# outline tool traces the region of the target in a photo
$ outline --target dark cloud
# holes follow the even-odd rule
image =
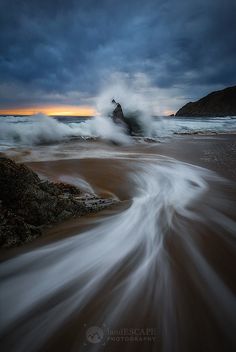
[[[30,102],[48,102],[47,97],[59,102],[62,96],[64,101],[72,102],[73,92],[80,92],[80,99],[75,102],[80,103],[96,94],[104,79],[113,72],[122,72],[132,74],[143,73],[150,77],[155,86],[166,90],[178,88],[182,99],[190,95],[194,98],[210,90],[236,84],[235,60],[236,56],[236,0],[163,0],[149,0],[145,2],[140,0],[98,0],[0,0],[0,104],[25,104],[26,99]]]

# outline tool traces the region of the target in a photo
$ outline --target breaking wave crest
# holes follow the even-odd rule
[[[14,117],[5,117],[0,126],[0,137],[1,143],[11,144],[28,145],[48,144],[67,140],[73,138],[99,138],[111,140],[118,143],[125,144],[130,144],[130,139],[124,132],[120,126],[114,124],[110,118],[102,117],[98,117],[79,123],[63,123],[55,119],[43,114],[38,114],[36,115],[22,118]]]
[[[17,117],[12,116],[6,117],[2,117],[0,121],[0,148],[3,149],[10,147],[60,143],[72,139],[81,139],[86,140],[99,138],[100,139],[111,141],[118,144],[128,145],[135,141],[129,136],[128,136],[121,126],[116,125],[108,115],[98,116],[84,120],[79,118],[70,118],[56,119],[42,114],[38,114],[33,116]],[[228,118],[179,119],[167,118],[151,118],[138,111],[136,113],[128,114],[126,119],[131,119],[133,125],[136,125],[137,120],[139,130],[138,134],[140,138],[147,137],[158,141],[162,138],[170,137],[176,134],[183,135],[211,135],[225,133],[236,133],[236,119]]]

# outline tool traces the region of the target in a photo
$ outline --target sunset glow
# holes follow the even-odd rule
[[[37,106],[20,108],[0,109],[0,114],[3,115],[32,115],[38,113],[43,113],[48,115],[57,116],[92,116],[96,115],[96,111],[94,108],[87,106],[82,106],[62,105],[52,105],[48,106]]]
[[[176,113],[175,112],[174,110],[173,110],[164,110],[164,116],[169,116]]]

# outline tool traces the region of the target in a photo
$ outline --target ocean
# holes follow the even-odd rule
[[[61,143],[75,138],[87,140],[85,139],[99,138],[105,140],[109,140],[123,144],[128,144],[132,141],[122,130],[119,126],[113,124],[110,118],[106,117],[55,117],[55,118],[40,114],[33,116],[0,116],[0,151],[12,147],[21,147],[54,143]],[[192,135],[200,134],[207,135],[229,133],[236,133],[236,117],[194,118],[149,117],[143,117],[139,120],[142,126],[142,132],[140,137],[152,138],[158,140],[175,135]]]

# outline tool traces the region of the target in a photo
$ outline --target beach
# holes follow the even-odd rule
[[[0,299],[0,352],[236,352],[236,346],[236,124],[236,73],[235,66],[236,0],[184,0],[180,1],[160,0],[141,1],[35,0],[0,0]]]
[[[1,274],[4,278],[1,297],[4,303],[5,318],[2,333],[4,351],[63,351],[68,350],[75,351],[144,351],[205,351],[207,345],[209,351],[233,350],[235,318],[235,272],[235,202],[236,198],[235,175],[236,134],[224,134],[215,136],[174,136],[162,142],[152,141],[119,146],[99,140],[83,141],[68,141],[56,146],[35,146],[30,149],[10,149],[4,153],[19,162],[23,162],[44,178],[53,181],[62,181],[94,191],[98,195],[118,199],[119,203],[101,212],[55,225],[46,231],[43,236],[25,246],[2,253]],[[97,342],[91,343],[93,337]]]

